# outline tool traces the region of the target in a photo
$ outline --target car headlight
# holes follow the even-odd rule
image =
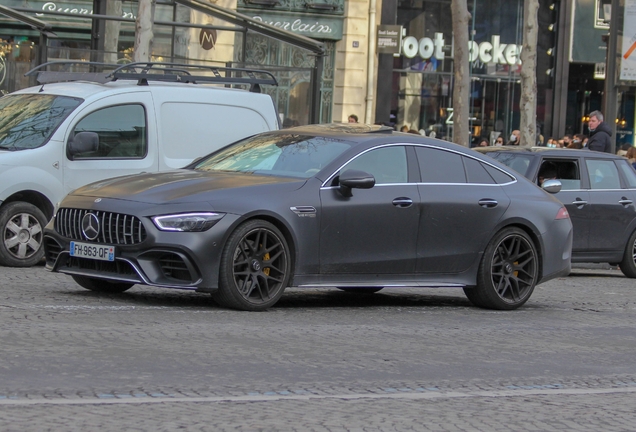
[[[225,215],[221,213],[205,212],[199,213],[188,213],[167,215],[155,216],[151,218],[153,222],[159,230],[166,231],[191,232],[200,232],[208,230],[220,220]]]

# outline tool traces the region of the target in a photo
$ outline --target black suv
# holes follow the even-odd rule
[[[618,156],[586,150],[502,146],[475,149],[505,164],[537,184],[546,187],[545,179],[557,179],[561,184],[561,190],[554,195],[564,203],[570,215],[574,230],[572,262],[584,262],[607,263],[620,266],[621,271],[628,277],[636,279],[636,172],[625,158]]]

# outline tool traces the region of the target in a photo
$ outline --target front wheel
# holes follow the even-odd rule
[[[0,243],[0,264],[5,266],[18,267],[30,267],[42,260],[44,253],[42,245],[43,235],[43,227],[47,224],[47,219],[41,210],[32,204],[24,202],[11,202],[0,209],[0,228],[2,232],[2,237]]]
[[[502,230],[492,239],[485,251],[479,268],[476,287],[469,287],[464,289],[465,294],[474,305],[485,308],[501,310],[511,310],[522,306],[530,297],[538,280],[538,255],[531,239],[524,231],[518,228],[510,227]]]
[[[284,236],[273,224],[263,220],[251,220],[241,225],[230,235],[221,256],[219,280],[219,289],[211,295],[219,305],[240,310],[253,311],[265,310],[275,304],[281,297],[290,280],[291,264],[289,248]]]
[[[117,282],[113,282],[106,280],[76,275],[72,275],[72,277],[76,283],[85,288],[92,291],[106,293],[120,293],[125,291],[131,288],[135,284],[129,283]]]
[[[626,277],[631,278],[636,278],[636,230],[631,235],[626,245],[623,258],[620,264],[620,269]]]

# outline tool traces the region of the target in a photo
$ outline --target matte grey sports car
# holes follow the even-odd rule
[[[95,291],[121,292],[137,284],[209,292],[220,305],[243,310],[263,310],[277,303],[287,286],[310,287],[336,287],[354,294],[371,293],[386,287],[459,287],[476,306],[498,309],[514,309],[526,303],[538,283],[569,273],[573,229],[566,208],[556,199],[501,163],[458,145],[381,127],[332,124],[301,127],[256,135],[226,147],[181,170],[116,178],[79,188],[64,199],[45,231],[46,269],[71,275],[80,286]]]

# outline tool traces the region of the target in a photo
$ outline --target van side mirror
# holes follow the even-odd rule
[[[370,174],[366,172],[357,170],[350,170],[343,171],[339,177],[340,193],[346,197],[352,197],[352,189],[356,188],[363,189],[369,189],[375,186],[375,178]]]
[[[99,135],[94,132],[79,132],[69,139],[68,144],[68,153],[71,159],[74,159],[74,156],[84,153],[94,152],[98,150],[99,144]]]
[[[542,189],[543,189],[549,193],[554,194],[559,193],[562,188],[562,183],[558,180],[545,180],[542,184]]]

